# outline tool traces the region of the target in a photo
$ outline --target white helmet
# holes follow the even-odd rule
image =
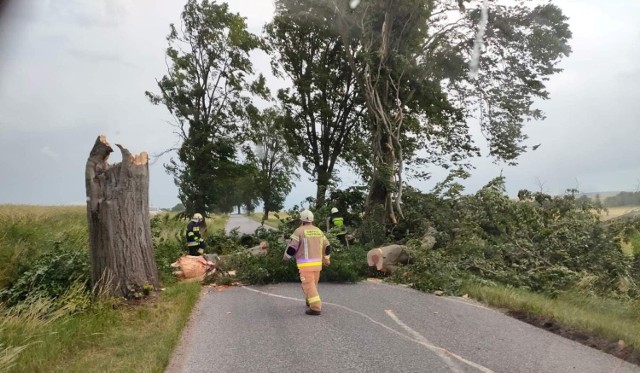
[[[197,221],[201,221],[203,220],[203,216],[199,213],[195,213],[192,218],[192,220]]]
[[[314,218],[314,216],[312,212],[308,210],[303,210],[300,214],[300,220],[303,222],[313,222]]]
[[[332,213],[337,213],[339,210],[335,207],[331,209],[331,213],[334,214]]]

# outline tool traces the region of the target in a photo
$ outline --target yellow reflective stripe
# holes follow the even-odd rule
[[[299,238],[295,235],[292,234],[290,237],[290,239],[297,241],[299,241]]]
[[[311,304],[316,303],[321,301],[320,296],[314,296],[316,297],[312,297],[308,299],[308,303]]]
[[[194,227],[193,230],[195,232],[199,232],[199,227]]]
[[[320,266],[322,265],[322,261],[319,261],[315,262],[301,263],[297,264],[298,269],[299,268],[303,268],[310,267]]]
[[[197,242],[188,242],[188,246],[196,246],[200,245],[200,242],[196,241]]]
[[[193,232],[189,232],[188,235],[189,236],[194,236],[194,233]]]

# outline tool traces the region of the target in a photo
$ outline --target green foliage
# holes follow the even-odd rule
[[[82,313],[71,315],[67,312],[48,313],[51,301],[41,300],[22,310],[19,314],[13,309],[7,312],[0,311],[0,343],[11,349],[25,347],[15,360],[12,372],[63,372],[78,373],[90,371],[145,372],[159,372],[164,371],[184,327],[199,297],[201,286],[195,283],[178,283],[170,286],[151,302],[132,305],[94,303],[90,309]]]
[[[365,209],[367,186],[352,186],[343,190],[337,189],[331,189],[327,203],[328,208],[338,208],[340,215],[345,219],[345,223],[349,228],[356,229],[361,225]]]
[[[296,281],[297,277],[297,271],[294,265],[287,265],[282,262],[282,258],[285,246],[282,240],[282,232],[261,229],[256,232],[255,241],[264,240],[270,245],[267,256],[250,256],[238,243],[238,236],[233,234],[226,237],[227,242],[236,242],[235,251],[229,254],[226,264],[227,268],[234,269],[238,280],[244,283],[253,284],[264,284],[285,281]]]
[[[636,230],[633,230],[628,236],[632,249],[632,254],[635,256],[640,256],[640,231]]]
[[[72,372],[86,372],[88,365],[99,371],[160,371],[164,369],[200,291],[199,284],[173,284],[149,305],[122,308],[119,300],[92,293],[88,287],[87,234],[86,207],[0,206],[0,256],[10,258],[0,270],[6,276],[0,286],[0,292],[10,300],[0,304],[0,372],[13,365],[10,371],[27,372],[59,371]],[[160,238],[170,241],[176,231],[184,230],[183,221],[160,214],[151,222],[154,227],[154,242]],[[152,288],[147,286],[141,290],[151,292]],[[166,256],[176,258],[174,253]]]
[[[317,185],[317,207],[323,206],[327,189],[331,185],[335,166],[340,159],[349,162],[364,155],[358,154],[357,149],[363,149],[361,133],[365,124],[360,106],[361,100],[353,73],[349,66],[340,35],[334,27],[338,20],[335,14],[321,20],[309,10],[309,2],[301,0],[279,0],[276,4],[276,16],[266,27],[266,40],[273,53],[272,67],[275,73],[291,81],[293,87],[279,90],[278,97],[287,114],[283,134],[295,156],[301,156],[303,169],[313,177]]]
[[[161,281],[166,284],[175,282],[175,276],[171,273],[175,270],[170,266],[176,260],[185,249],[186,245],[186,239],[184,235],[186,224],[185,220],[178,215],[163,214],[159,214],[151,217],[151,228],[156,264]]]
[[[184,212],[185,210],[185,206],[181,203],[177,203],[177,204],[169,210],[172,212]]]
[[[10,287],[0,290],[0,298],[10,306],[14,306],[30,298],[44,298],[55,299],[60,297],[71,288],[74,283],[79,282],[88,288],[90,280],[88,255],[86,251],[61,246],[57,246],[49,252],[34,260],[30,267],[20,275]]]
[[[236,252],[242,248],[241,237],[236,228],[227,235],[224,230],[215,231],[207,235],[205,242],[207,246],[206,252],[221,255],[227,255]]]
[[[260,241],[265,240],[269,245],[268,255],[264,256],[252,256],[245,250],[245,246],[241,245],[242,238],[235,233],[226,236],[221,232],[217,240],[224,243],[218,248],[226,255],[225,262],[225,268],[235,270],[237,281],[250,284],[266,284],[280,282],[299,282],[299,274],[294,260],[284,263],[282,259],[286,245],[283,235],[289,236],[293,230],[285,230],[287,231],[258,229],[251,242],[247,242],[247,246],[251,246]],[[355,282],[364,278],[370,273],[363,258],[367,256],[364,247],[355,246],[349,250],[343,249],[335,249],[331,257],[332,262],[330,266],[323,269],[321,280],[335,282]],[[216,279],[217,284],[227,284],[232,280],[223,276]],[[331,242],[333,247],[337,247],[337,238],[329,233],[327,236]],[[300,224],[298,219],[296,229]]]
[[[408,266],[402,267],[391,275],[389,279],[396,282],[411,284],[412,287],[422,291],[430,291],[439,290],[444,291],[450,294],[458,294],[465,278],[467,275],[456,261],[450,259],[445,252],[439,250],[420,253],[414,263]]]
[[[405,211],[413,223],[404,225],[404,238],[416,254],[415,264],[406,267],[404,274],[395,274],[394,279],[411,283],[424,290],[447,290],[455,293],[460,286],[460,280],[471,277],[484,281],[493,281],[520,288],[555,295],[570,288],[578,288],[601,295],[621,297],[637,297],[631,258],[622,253],[617,231],[605,229],[598,219],[596,206],[585,203],[578,204],[574,193],[555,197],[540,193],[520,192],[520,201],[510,200],[504,191],[504,180],[497,177],[474,195],[461,196],[454,182],[449,185],[455,189],[456,198],[449,198],[452,194],[444,189],[439,190],[439,195],[421,193],[413,190],[406,194],[410,204],[405,205]],[[437,244],[433,250],[422,250],[420,240],[424,226],[433,226],[437,231]]]
[[[321,281],[345,283],[352,283],[357,282],[373,275],[370,269],[367,265],[366,260],[367,248],[360,245],[353,245],[348,249],[338,247],[336,237],[330,237],[334,250],[331,255],[331,264],[322,270]]]
[[[251,188],[258,198],[262,199],[265,215],[272,211],[280,211],[284,206],[284,202],[287,195],[291,190],[293,183],[300,176],[296,173],[297,159],[293,150],[285,140],[287,129],[285,125],[286,118],[277,108],[270,108],[260,111],[255,108],[249,111],[250,123],[249,138],[254,144],[254,149],[247,149],[247,159],[257,170],[251,179],[245,182],[246,187]]]
[[[377,216],[384,215],[386,211],[383,207],[377,205],[370,208],[363,222],[359,229],[357,237],[360,241],[377,245],[381,245],[388,241],[388,232],[387,225],[381,223],[381,219],[371,218],[373,216]]]
[[[0,289],[7,287],[14,283],[21,274],[30,268],[34,260],[50,251],[55,247],[72,248],[86,252],[88,244],[87,238],[86,209],[80,206],[66,207],[41,207],[31,206],[1,205],[0,210],[0,263]]]
[[[255,82],[249,83],[246,78],[254,73],[248,53],[263,46],[261,40],[249,32],[244,18],[229,11],[228,4],[205,0],[188,0],[181,15],[181,26],[170,25],[167,53],[168,72],[158,82],[159,94],[145,92],[151,103],[165,105],[174,118],[182,144],[178,152],[178,160],[172,159],[166,168],[172,174],[179,189],[179,195],[188,215],[197,212],[207,214],[215,211],[230,212],[234,205],[234,186],[238,177],[243,174],[243,166],[236,163],[237,147],[244,139],[239,121],[245,117],[245,109],[251,102],[251,93],[266,96],[265,79],[260,75]]]

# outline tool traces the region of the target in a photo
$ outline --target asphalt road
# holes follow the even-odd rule
[[[261,224],[242,215],[236,214],[231,214],[225,226],[226,233],[228,233],[235,228],[238,228],[238,232],[241,234],[253,234],[257,228],[261,227]],[[265,224],[264,228],[273,229]]]
[[[320,283],[319,291],[324,303],[321,317],[304,315],[305,306],[299,284],[289,283],[263,287],[206,288],[169,367],[168,372],[436,372],[552,372],[607,373],[640,372],[640,368],[609,355],[529,325],[463,298],[439,297],[403,287],[371,282],[349,285]]]

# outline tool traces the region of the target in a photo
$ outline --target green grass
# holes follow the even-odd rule
[[[213,232],[214,231],[224,230],[229,217],[228,215],[216,215],[211,217],[207,219],[208,230],[209,230]]]
[[[269,218],[265,221],[265,224],[275,228],[278,228],[280,221],[280,219],[285,219],[288,215],[287,213],[283,212],[272,212],[269,214]],[[262,222],[262,219],[264,215],[263,213],[256,213],[248,215],[248,218],[258,222]],[[278,214],[279,218],[274,215]]]
[[[110,372],[162,372],[168,363],[172,352],[187,321],[189,315],[198,298],[200,285],[196,283],[179,283],[173,285],[163,292],[158,301],[136,306],[104,307],[78,315],[62,317],[49,322],[26,317],[4,317],[1,343],[7,346],[20,346],[24,347],[10,372],[87,372],[89,366],[91,371]]]
[[[640,349],[640,305],[636,302],[624,302],[611,299],[606,299],[578,293],[564,293],[555,298],[551,298],[542,294],[532,293],[524,290],[509,288],[502,286],[486,286],[466,283],[463,290],[473,298],[493,306],[513,311],[520,311],[535,316],[546,318],[559,324],[595,334],[614,342],[621,340],[636,350]]]
[[[14,279],[23,268],[28,265],[28,261],[52,249],[57,242],[81,250],[86,250],[88,243],[86,212],[86,206],[58,206],[54,207],[11,205],[0,205],[0,264],[0,288],[4,287]]]
[[[0,307],[0,372],[11,366],[10,372],[84,372],[88,370],[110,372],[162,372],[167,364],[193,306],[198,298],[200,285],[196,283],[175,283],[171,281],[165,292],[161,292],[156,301],[137,306],[125,305],[113,308],[113,302],[97,303],[92,309],[79,313],[71,313],[72,304],[51,314],[47,310],[52,301],[40,300],[20,313]],[[6,287],[28,268],[34,259],[59,247],[75,250],[88,250],[86,206],[36,206],[0,205],[0,260],[3,264],[0,268],[0,288]],[[162,217],[159,226],[161,235],[176,248],[181,246],[175,239],[182,236],[187,223],[186,219],[172,219],[173,215],[167,214],[167,218]],[[207,221],[211,230],[223,229],[227,216],[215,216]],[[72,301],[83,301],[81,288]],[[179,256],[179,249],[167,254],[172,258]]]
[[[629,238],[629,242],[627,244],[623,245],[623,248],[628,255],[640,255],[640,231],[635,231],[630,234]]]
[[[165,212],[156,215],[154,218],[160,220],[162,225],[162,238],[167,239],[171,239],[184,234],[188,223],[190,219],[188,218],[180,218],[177,213],[169,212]],[[213,215],[206,219],[208,230],[211,232],[223,230],[229,218],[229,215]]]

